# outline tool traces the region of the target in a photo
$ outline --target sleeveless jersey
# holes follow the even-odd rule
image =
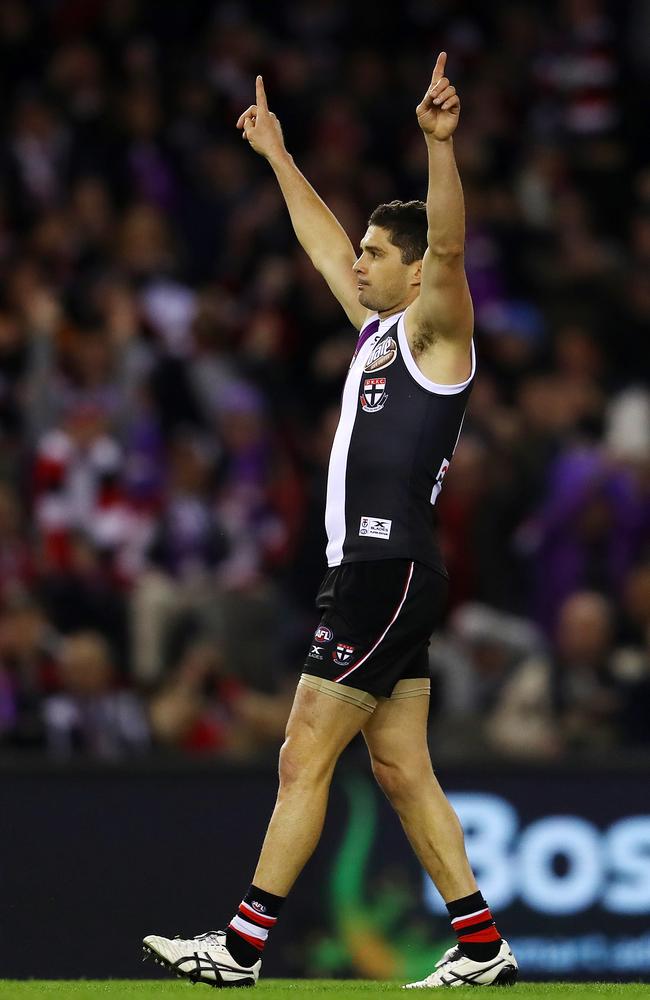
[[[327,560],[330,567],[352,562],[400,558],[419,561],[446,575],[446,570],[438,547],[434,506],[459,437],[476,366],[473,343],[471,373],[466,382],[449,386],[431,382],[419,369],[409,347],[404,324],[404,312],[381,321],[375,314],[362,328],[343,392],[341,413],[330,456],[326,502]]]

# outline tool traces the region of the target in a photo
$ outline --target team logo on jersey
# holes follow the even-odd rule
[[[350,661],[355,651],[355,647],[344,643],[338,643],[335,649],[332,653],[332,658],[338,665],[346,666]]]
[[[327,626],[320,624],[314,635],[314,643],[327,643],[332,641],[334,637],[333,632]]]
[[[371,537],[389,539],[393,520],[367,516],[362,516],[360,523],[359,535],[365,537]]]
[[[392,364],[397,356],[397,345],[395,341],[392,337],[387,337],[380,342],[372,351],[364,366],[364,372],[368,373],[382,369]]]
[[[315,658],[321,660],[323,659],[322,652],[322,647],[314,645],[312,645],[310,649],[309,658]]]
[[[361,405],[364,411],[370,413],[379,411],[383,408],[388,398],[386,390],[386,385],[387,379],[383,377],[381,378],[368,378],[364,380],[363,387],[363,391],[360,397]]]

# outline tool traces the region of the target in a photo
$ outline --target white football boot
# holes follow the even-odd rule
[[[144,960],[151,956],[157,962],[179,977],[187,978],[193,983],[203,983],[217,988],[232,987],[254,987],[258,979],[261,966],[261,958],[251,967],[242,967],[235,960],[226,947],[226,935],[224,931],[210,931],[191,939],[184,939],[177,937],[171,939],[151,934],[143,939]]]
[[[518,975],[518,964],[506,940],[504,939],[496,956],[488,961],[482,962],[475,961],[465,956],[457,944],[447,950],[436,964],[434,971],[423,980],[407,984],[402,988],[409,989],[473,986],[511,986],[516,982]]]

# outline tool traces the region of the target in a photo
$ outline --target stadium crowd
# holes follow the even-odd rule
[[[650,751],[650,146],[643,95],[650,84],[650,3],[618,5],[599,0],[484,3],[414,0],[362,8],[337,0],[151,3],[142,0],[4,0],[0,7],[0,85],[3,138],[0,169],[0,750],[109,757],[166,750],[238,756],[258,755],[279,741],[305,649],[317,621],[313,600],[324,566],[324,483],[339,396],[355,340],[342,312],[298,246],[270,169],[242,143],[234,122],[252,98],[254,75],[260,71],[295,159],[358,243],[370,210],[380,201],[424,196],[427,155],[413,116],[437,51],[446,48],[463,107],[456,145],[468,209],[467,268],[475,305],[479,370],[461,440],[437,506],[452,590],[448,626],[432,643],[432,744],[441,755],[475,752],[553,759],[576,752]]]

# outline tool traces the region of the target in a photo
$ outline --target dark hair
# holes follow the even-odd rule
[[[389,203],[378,205],[369,217],[368,224],[378,226],[388,231],[391,243],[400,249],[402,264],[409,264],[422,259],[427,248],[427,225],[426,204],[420,200],[413,200],[406,202],[395,200]]]

